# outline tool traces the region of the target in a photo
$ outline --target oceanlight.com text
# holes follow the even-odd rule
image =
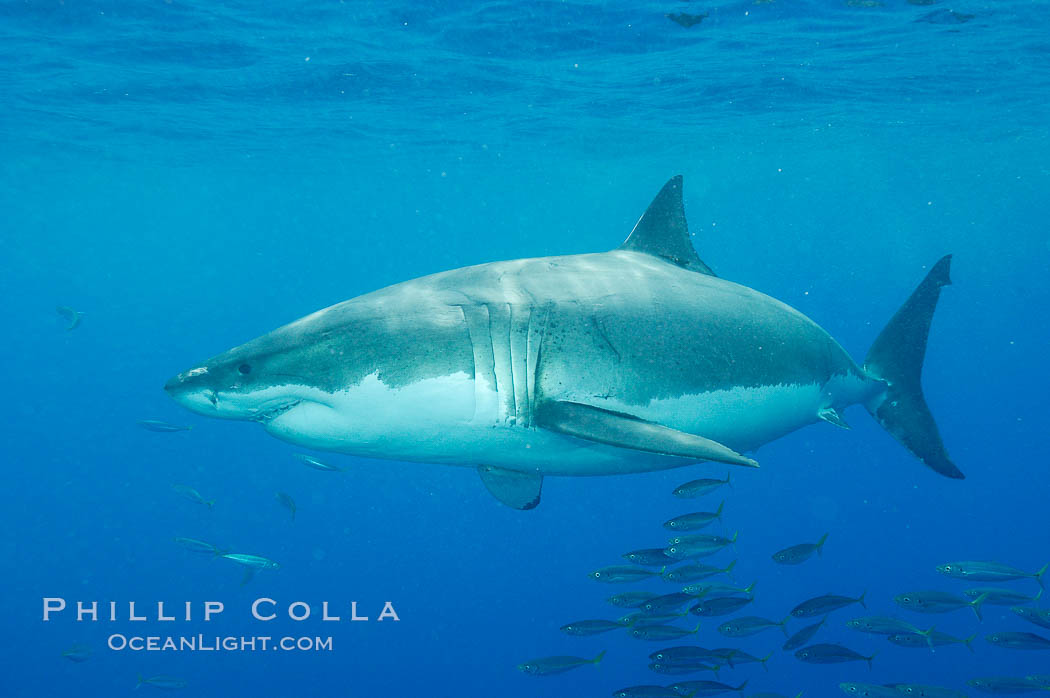
[[[118,633],[109,636],[107,645],[110,650],[139,652],[140,651],[214,651],[237,652],[268,651],[291,651],[310,652],[333,651],[333,640],[331,636],[324,637],[318,636],[283,637],[261,636],[207,636],[203,634],[178,636],[127,636]]]

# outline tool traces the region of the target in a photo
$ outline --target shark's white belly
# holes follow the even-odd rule
[[[531,425],[519,414],[509,414],[497,391],[464,373],[419,381],[402,387],[388,387],[375,374],[342,392],[330,393],[302,386],[298,391],[305,401],[265,425],[274,436],[306,447],[342,452],[364,457],[469,466],[485,465],[552,475],[597,475],[652,471],[690,464],[691,460],[612,447],[558,434]],[[818,419],[819,409],[833,403],[839,406],[855,402],[854,385],[783,385],[746,387],[654,400],[644,407],[573,394],[557,397],[625,413],[717,441],[737,450],[750,450]]]

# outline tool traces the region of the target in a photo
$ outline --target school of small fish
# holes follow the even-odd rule
[[[584,637],[619,631],[637,640],[669,644],[648,654],[648,669],[658,677],[653,683],[624,687],[611,693],[616,698],[687,698],[745,691],[747,679],[736,685],[721,682],[719,673],[755,662],[765,668],[777,651],[758,657],[734,647],[708,648],[702,637],[721,643],[779,629],[785,638],[780,651],[792,654],[795,660],[815,665],[862,662],[871,668],[878,652],[863,653],[838,643],[818,640],[836,612],[856,605],[866,610],[866,591],[853,596],[827,593],[800,601],[778,619],[746,614],[754,599],[756,583],[740,587],[731,576],[737,561],[722,565],[700,562],[731,547],[738,538],[696,532],[723,518],[725,500],[713,511],[698,511],[677,516],[663,523],[663,528],[676,533],[661,546],[628,551],[622,555],[624,562],[595,569],[587,575],[598,583],[618,585],[663,582],[678,587],[670,590],[625,590],[607,597],[607,604],[630,612],[617,618],[575,620],[560,627],[567,636]],[[891,646],[933,651],[942,646],[959,644],[971,649],[978,633],[960,639],[924,625],[921,614],[941,614],[968,608],[981,623],[984,605],[1009,606],[1018,619],[1050,631],[1050,609],[1032,605],[1040,602],[1047,565],[1034,573],[989,560],[944,563],[935,569],[946,577],[967,582],[999,583],[1033,579],[1040,585],[1034,595],[1003,587],[973,587],[962,591],[920,590],[897,594],[892,600],[908,617],[870,615],[841,621],[840,626],[870,636],[883,636]],[[957,689],[911,683],[849,683],[838,684],[841,691],[850,696],[916,696],[953,698],[967,695]],[[974,677],[965,683],[977,692],[994,694],[1050,692],[1050,673],[1032,673],[1021,677]],[[1047,651],[1040,668],[1050,667],[1050,634],[1020,630],[1001,630],[984,635],[987,644],[1003,649]],[[604,649],[594,657],[562,656],[536,658],[517,666],[522,672],[537,676],[559,674],[586,665],[598,665],[605,655]],[[829,535],[825,533],[815,541],[795,544],[773,553],[770,558],[778,565],[799,565],[822,553]],[[673,489],[674,497],[694,500],[731,484],[729,475],[724,480],[707,478],[691,481]],[[716,679],[687,680],[680,678],[707,672]],[[783,694],[764,692],[751,694],[752,698],[774,698]],[[733,583],[713,581],[721,577]]]
[[[605,584],[629,584],[657,580],[680,587],[666,593],[636,590],[619,592],[605,599],[611,606],[631,611],[615,619],[580,619],[561,626],[562,633],[581,638],[620,630],[638,641],[669,642],[698,638],[705,619],[734,616],[714,626],[714,631],[724,639],[746,638],[778,627],[786,638],[780,649],[809,664],[831,664],[862,661],[871,667],[877,653],[864,654],[837,643],[813,642],[834,612],[856,604],[866,609],[866,591],[855,597],[828,593],[801,601],[779,619],[740,614],[753,602],[756,583],[743,586],[710,580],[721,576],[731,580],[736,559],[722,566],[699,561],[730,548],[738,538],[697,532],[723,517],[725,500],[713,511],[688,512],[663,523],[663,528],[676,533],[661,546],[624,552],[624,564],[612,564],[590,572],[589,578]],[[1001,583],[1033,578],[1040,586],[1034,595],[1003,587],[974,587],[958,593],[940,590],[919,590],[897,594],[892,600],[903,610],[918,614],[939,614],[969,608],[981,622],[983,605],[1009,606],[1017,618],[1050,632],[1050,609],[1033,606],[1041,600],[1047,566],[1032,573],[990,560],[942,563],[936,570],[948,578],[970,582]],[[753,663],[766,667],[775,650],[760,658],[732,646],[710,649],[697,644],[680,644],[656,650],[648,655],[648,669],[660,677],[680,677],[710,672],[718,680],[721,671]],[[972,650],[977,633],[961,639],[900,617],[864,616],[845,620],[844,627],[867,635],[884,636],[891,645],[933,651],[938,647],[960,644]],[[625,687],[612,692],[615,698],[689,698],[745,691],[747,679],[735,686],[716,680],[681,680]],[[244,567],[243,586],[260,570],[279,570],[279,563],[259,555],[240,553],[194,538],[176,537],[173,542],[188,551],[230,561]],[[838,684],[846,695],[871,697],[904,695],[953,698],[967,694],[951,688],[908,683],[877,683],[850,682]],[[986,694],[1018,694],[1050,691],[1050,674],[1036,673],[1020,676],[977,677],[966,682],[969,687]],[[518,670],[533,676],[549,676],[600,663],[607,652],[602,650],[593,657],[550,656],[519,663]],[[986,643],[1004,649],[1050,651],[1050,633],[1004,630],[986,634]],[[829,534],[825,533],[817,540],[792,545],[771,554],[772,561],[781,565],[799,565],[822,553]],[[731,484],[729,474],[724,480],[707,478],[690,481],[672,490],[679,499],[697,499]],[[138,684],[167,690],[187,688],[186,680],[169,676],[139,677]],[[211,510],[216,503],[189,485],[175,484],[172,489],[185,499]],[[192,427],[142,419],[138,424],[146,430],[161,433],[188,431]],[[306,454],[294,454],[306,467],[325,472],[339,472],[343,469]],[[77,643],[61,654],[70,661],[83,662],[91,658],[91,647]],[[286,492],[276,492],[275,499],[294,521],[297,509],[294,499]],[[752,698],[784,698],[781,693],[751,693]],[[789,622],[804,619],[816,620],[791,631]],[[674,624],[692,616],[693,627]]]

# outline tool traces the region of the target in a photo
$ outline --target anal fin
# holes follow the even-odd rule
[[[520,510],[529,510],[535,508],[540,503],[543,476],[538,474],[518,472],[492,466],[482,465],[477,468],[480,477],[487,490],[498,500],[509,507]]]
[[[640,419],[631,415],[607,410],[575,402],[557,401],[544,403],[536,408],[535,422],[538,426],[560,433],[604,444],[635,450],[752,467],[758,467],[757,462],[718,442]]]

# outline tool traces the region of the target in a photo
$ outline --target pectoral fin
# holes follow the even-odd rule
[[[618,447],[708,461],[712,461],[758,468],[757,462],[738,453],[718,442],[640,419],[631,415],[607,410],[579,403],[559,401],[540,404],[535,413],[535,423],[542,428],[583,439]]]
[[[478,472],[484,485],[493,496],[505,505],[518,510],[530,510],[539,505],[543,479],[542,475],[513,471],[491,466],[482,465],[478,467]]]

